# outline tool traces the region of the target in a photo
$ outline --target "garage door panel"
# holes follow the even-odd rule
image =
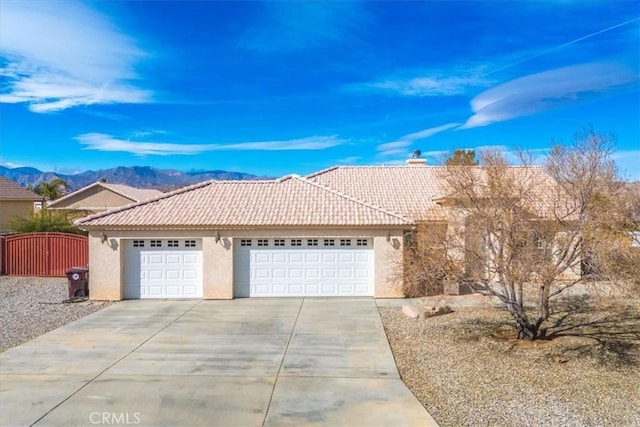
[[[148,263],[151,264],[164,264],[165,262],[165,258],[164,254],[149,254],[148,257]]]
[[[321,258],[323,263],[335,263],[337,260],[337,254],[329,252],[330,253],[323,253],[321,254]]]
[[[301,283],[290,283],[289,286],[289,290],[290,294],[296,296],[300,296],[304,295],[304,285]]]
[[[272,261],[273,263],[277,263],[284,264],[288,262],[288,257],[286,253],[273,253],[272,256]]]
[[[339,253],[338,256],[338,262],[342,264],[345,263],[353,263],[354,261],[354,254],[350,252],[348,253]]]
[[[305,254],[305,262],[309,264],[318,264],[321,262],[320,255],[319,253],[314,252]]]
[[[304,270],[300,268],[290,268],[289,271],[289,278],[292,279],[300,279],[304,277]]]
[[[287,269],[281,268],[274,268],[272,271],[271,279],[286,279],[287,277]]]
[[[256,253],[253,262],[257,264],[267,264],[271,263],[271,254],[267,253]]]
[[[166,273],[166,280],[180,280],[181,278],[181,271],[175,270],[167,270]]]
[[[308,279],[317,279],[321,277],[320,274],[320,269],[316,268],[309,268],[305,270],[305,278]]]
[[[325,279],[329,279],[336,278],[337,276],[336,271],[334,268],[331,268],[327,269],[323,269],[322,272],[322,278]]]
[[[290,254],[289,261],[291,263],[297,264],[298,263],[303,263],[304,261],[304,255],[301,253],[295,253],[295,252]]]
[[[182,257],[178,254],[166,254],[165,263],[168,264],[178,264],[182,263],[185,258]]]
[[[149,271],[148,272],[148,280],[163,280],[164,276],[164,271],[155,270],[151,270]]]
[[[354,277],[354,272],[352,269],[342,268],[341,268],[337,271],[339,271],[339,278],[342,279],[350,279]]]
[[[267,268],[258,268],[256,269],[255,270],[255,278],[256,280],[265,279],[270,279],[271,277],[271,270]]]
[[[182,263],[185,264],[198,265],[200,264],[201,256],[196,254],[183,254],[182,257]]]
[[[369,254],[368,253],[364,253],[356,252],[354,255],[354,261],[357,263],[364,263],[368,262],[369,258]]]
[[[355,284],[354,287],[354,293],[357,295],[368,295],[369,291],[369,286],[364,284]]]
[[[337,293],[336,291],[337,285],[333,284],[322,284],[321,287],[323,296],[324,295],[332,295]]]
[[[200,273],[196,270],[183,270],[183,279],[186,280],[190,281],[192,280],[194,281],[198,280],[199,274]]]

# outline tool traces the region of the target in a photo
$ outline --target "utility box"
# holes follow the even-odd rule
[[[66,272],[68,280],[68,288],[69,298],[78,298],[88,296],[89,291],[88,286],[88,274],[89,270],[85,267],[70,267]]]

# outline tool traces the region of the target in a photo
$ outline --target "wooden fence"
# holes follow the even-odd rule
[[[68,268],[76,266],[86,266],[88,262],[88,238],[82,235],[52,232],[29,233],[5,236],[1,237],[2,253],[2,274],[16,276],[53,276],[64,277]]]

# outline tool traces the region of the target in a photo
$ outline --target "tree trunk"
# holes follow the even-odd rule
[[[540,325],[543,323],[538,320],[534,323],[530,322],[525,312],[523,307],[516,304],[507,304],[507,308],[516,321],[517,339],[526,339],[532,341],[541,338],[541,334]]]

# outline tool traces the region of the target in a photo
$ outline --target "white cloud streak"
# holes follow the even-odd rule
[[[470,101],[473,114],[460,129],[465,129],[483,126],[523,116],[539,113],[561,105],[574,103],[578,101],[637,81],[638,77],[634,72],[620,65],[612,63],[589,63],[555,69],[525,76],[496,86],[481,93]]]
[[[389,156],[403,154],[407,154],[409,148],[415,141],[428,138],[438,133],[454,128],[459,127],[461,123],[449,123],[440,126],[434,127],[402,136],[402,137],[395,141],[378,145],[377,148],[381,155],[385,156]]]
[[[428,73],[420,77],[406,78],[392,78],[373,82],[357,84],[350,87],[356,90],[378,92],[384,92],[402,96],[428,97],[433,96],[448,96],[461,95],[467,92],[468,88],[479,87],[485,87],[489,85],[489,80],[476,75],[458,76],[446,76],[441,73]]]
[[[226,144],[181,144],[161,142],[139,142],[115,138],[110,135],[98,133],[87,133],[74,138],[85,146],[85,150],[94,150],[110,152],[127,152],[139,156],[155,155],[159,156],[178,155],[194,155],[211,151],[239,151],[254,150],[259,151],[312,150],[321,150],[340,145],[347,142],[335,136],[317,136],[298,139],[275,141],[263,141]]]
[[[0,101],[4,103],[27,103],[32,112],[43,113],[63,110],[74,107],[94,104],[137,103],[150,102],[152,93],[136,86],[135,65],[145,57],[145,53],[130,39],[125,36],[104,17],[91,9],[85,4],[70,0],[37,2],[36,1],[0,1],[0,13],[3,17],[0,32],[3,66],[0,71],[4,81]]]

